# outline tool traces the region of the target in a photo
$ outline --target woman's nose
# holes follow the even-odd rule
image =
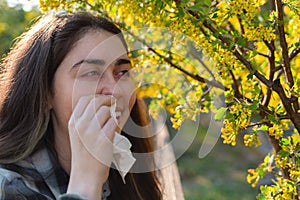
[[[118,85],[118,81],[116,80],[112,74],[103,74],[103,76],[99,82],[97,88],[97,94],[112,95],[116,97],[120,94],[120,86]]]

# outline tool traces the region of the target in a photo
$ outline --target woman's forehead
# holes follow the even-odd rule
[[[68,60],[72,63],[68,63],[73,65],[81,60],[94,59],[99,59],[103,60],[108,63],[112,62],[117,59],[121,57],[126,58],[127,56],[127,51],[123,43],[118,35],[103,30],[97,31],[90,31],[84,34],[84,35],[75,45],[67,55],[64,60]]]

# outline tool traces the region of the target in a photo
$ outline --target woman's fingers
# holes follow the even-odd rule
[[[100,161],[100,160],[104,163],[109,165],[111,161],[113,142],[114,134],[117,129],[117,125],[111,116],[110,107],[114,101],[111,96],[99,95],[93,98],[87,97],[82,97],[78,102],[73,112],[69,123],[69,127],[71,140],[78,138],[81,142],[76,144],[80,146],[80,143],[95,157]],[[103,156],[103,149],[104,149],[108,152]],[[75,131],[75,136],[73,135]]]
[[[75,127],[78,132],[86,132],[83,130],[89,129],[92,124],[94,124],[92,128],[95,128],[95,126],[100,126],[100,128],[104,125],[109,118],[110,118],[109,109],[112,103],[112,99],[111,96],[103,95],[92,95],[90,96],[85,96],[80,98],[77,104],[74,109],[69,122],[70,125]],[[98,119],[98,124],[96,124],[95,117]]]
[[[78,118],[84,115],[86,116],[88,113],[90,116],[94,116],[91,114],[95,113],[95,111],[99,109],[99,107],[103,105],[110,106],[112,103],[111,96],[105,95],[91,95],[87,96],[84,96],[79,99],[74,108],[72,114],[75,118]]]
[[[116,131],[114,130],[117,130],[118,126],[115,122],[115,121],[111,116],[108,121],[105,124],[102,129],[103,133],[105,136],[106,137],[112,142],[113,142],[114,136]]]
[[[91,99],[87,106],[86,107],[84,111],[81,115],[84,119],[88,120],[93,118],[98,111],[100,109],[105,106],[108,107],[112,105],[111,97],[106,95],[98,95]]]
[[[78,182],[82,182],[91,185],[96,185],[96,188],[101,188],[102,184],[107,180],[109,173],[109,169],[113,159],[113,140],[117,126],[114,120],[110,115],[110,108],[114,101],[111,96],[101,95],[94,96],[81,97],[74,109],[69,122],[69,132],[71,147],[72,159],[70,179],[70,182],[68,190],[70,192],[79,190],[82,188],[80,184],[78,190]],[[96,193],[101,193],[97,189]]]
[[[79,99],[74,108],[72,114],[73,117],[77,118],[81,116],[84,112],[87,106],[95,96],[93,95],[89,95],[91,96],[84,96]]]
[[[105,123],[109,120],[110,117],[111,119],[110,111],[110,107],[106,106],[101,106],[98,110],[94,117],[97,122],[99,123],[100,127],[103,127]]]

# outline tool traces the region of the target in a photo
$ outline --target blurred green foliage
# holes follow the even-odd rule
[[[37,9],[33,9],[29,11],[24,11],[22,7],[22,5],[18,4],[12,7],[9,6],[6,0],[0,0],[0,58],[7,54],[15,39],[29,26],[33,19],[37,17],[40,13],[41,12]]]
[[[247,168],[256,166],[257,160],[263,160],[263,155],[259,153],[254,148],[248,149],[242,145],[242,138],[239,138],[236,147],[225,145],[223,145],[221,140],[219,140],[210,153],[203,158],[199,158],[198,154],[208,127],[204,126],[200,126],[198,129],[198,133],[193,141],[192,145],[187,150],[184,155],[177,160],[179,170],[181,177],[185,199],[188,200],[230,200],[234,199],[245,200],[252,200],[258,192],[258,188],[253,188],[246,182]],[[195,129],[194,124],[187,122],[191,125],[186,126],[187,133],[192,133]],[[251,152],[251,156],[249,156],[249,151]]]

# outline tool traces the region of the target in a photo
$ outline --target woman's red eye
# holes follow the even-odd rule
[[[129,76],[129,70],[121,70],[123,71],[119,71],[117,74],[117,76],[121,77],[127,75],[125,76]]]

